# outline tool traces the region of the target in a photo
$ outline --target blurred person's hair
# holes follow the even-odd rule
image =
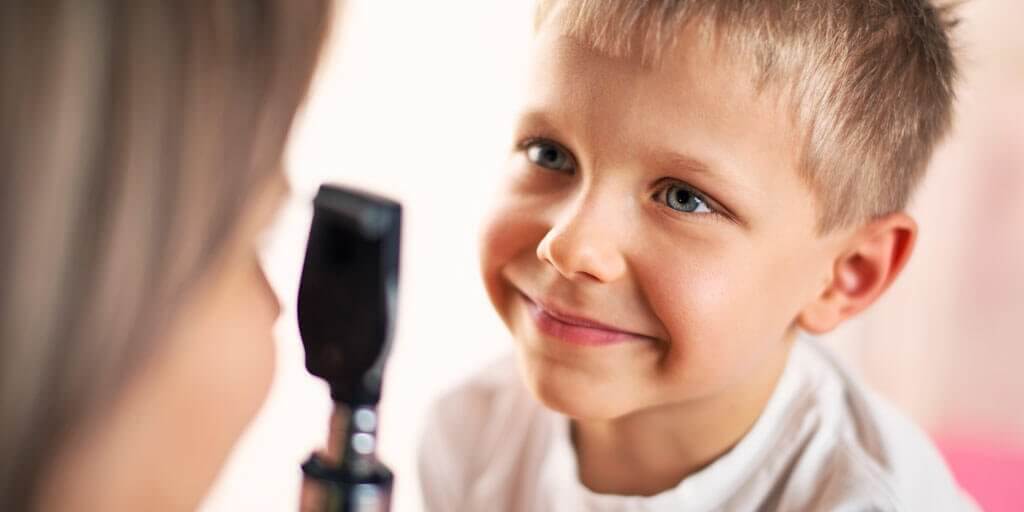
[[[243,204],[280,169],[285,139],[310,83],[332,10],[330,0],[238,0],[165,2],[52,0],[17,0],[0,3],[0,375],[0,511],[28,510],[54,449],[73,427],[108,404],[142,360],[154,353],[154,343],[187,292],[208,269],[235,230]]]
[[[706,41],[723,44],[746,60],[758,91],[771,87],[792,105],[792,121],[800,136],[799,173],[815,192],[820,213],[819,230],[826,232],[904,209],[925,171],[934,149],[951,127],[957,66],[950,34],[956,23],[949,5],[940,7],[928,0],[871,0],[794,2],[785,0],[625,0],[621,1],[539,0],[534,24],[538,31],[547,23],[556,23],[558,31],[612,57],[638,57],[646,65],[657,65],[687,27],[696,28]]]

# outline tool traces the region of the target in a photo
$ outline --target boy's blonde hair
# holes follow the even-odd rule
[[[732,0],[539,0],[535,23],[538,30],[546,23],[557,23],[563,33],[612,56],[637,56],[652,65],[672,46],[682,31],[690,26],[751,60],[752,76],[760,92],[770,86],[790,99],[795,124],[803,132],[799,172],[816,193],[821,210],[820,231],[826,232],[904,209],[910,196],[923,175],[936,145],[950,129],[957,69],[949,34],[956,22],[950,14],[951,6],[939,7],[928,0],[850,0],[846,1]]]

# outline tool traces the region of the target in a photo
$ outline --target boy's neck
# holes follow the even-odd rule
[[[753,426],[771,397],[788,359],[788,350],[780,360],[764,365],[759,372],[739,383],[730,391],[698,401],[668,404],[640,411],[612,420],[572,420],[572,439],[578,462],[580,480],[590,490],[603,494],[651,496],[676,487],[683,479],[709,465],[734,447]]]

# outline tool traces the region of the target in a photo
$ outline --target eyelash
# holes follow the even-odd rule
[[[664,178],[651,196],[659,206],[668,210],[670,214],[677,215],[685,215],[688,217],[712,217],[724,219],[731,219],[729,215],[718,203],[696,188],[686,183],[676,179],[670,178]],[[663,197],[671,187],[677,187],[685,190],[697,198],[710,211],[701,213],[680,211],[670,207],[666,203],[666,197]]]
[[[693,186],[674,178],[663,178],[651,197],[659,207],[665,208],[671,215],[685,215],[689,217],[709,217],[717,219],[732,220],[731,214],[717,202]],[[705,213],[689,213],[676,210],[667,205],[660,197],[672,186],[683,188],[692,194],[704,204],[710,211]],[[548,137],[541,135],[532,135],[522,138],[516,145],[517,150],[525,154],[533,144],[544,143],[555,147],[565,153],[575,168],[576,160],[571,151]],[[551,172],[559,172],[557,169],[543,168]],[[533,166],[544,167],[532,162],[528,162]]]

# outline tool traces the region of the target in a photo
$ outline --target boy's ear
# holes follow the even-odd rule
[[[833,329],[844,321],[865,309],[877,300],[901,272],[911,255],[917,236],[917,223],[904,213],[894,213],[875,220],[860,228],[850,237],[845,249],[834,262],[831,279],[820,296],[801,312],[797,321],[800,328],[812,334],[823,334]]]

